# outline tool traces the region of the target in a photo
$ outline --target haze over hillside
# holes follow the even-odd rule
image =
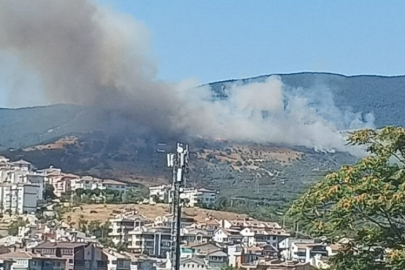
[[[371,113],[374,117],[374,123],[376,127],[388,125],[405,125],[405,120],[402,116],[405,112],[404,102],[405,98],[405,76],[387,77],[370,75],[354,76],[344,76],[336,74],[318,73],[298,73],[296,74],[284,74],[280,76],[287,93],[294,92],[308,100],[308,104],[314,108],[323,118],[334,123],[343,123],[346,117],[350,120],[357,117],[356,113],[360,113],[360,120],[366,121],[367,114]],[[59,136],[96,130],[104,130],[110,132],[128,130],[144,133],[146,129],[130,119],[118,115],[114,112],[98,107],[88,107],[73,105],[52,105],[54,106],[17,109],[0,109],[0,149],[17,148],[34,145]],[[209,84],[216,100],[225,99],[234,89],[234,85],[243,85],[265,81],[270,75],[240,80],[228,80]]]

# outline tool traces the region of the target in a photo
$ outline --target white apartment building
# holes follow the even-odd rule
[[[79,189],[90,190],[99,189],[103,189],[102,182],[102,180],[101,179],[90,176],[84,176],[79,179],[75,181],[75,183],[73,187],[73,190]]]
[[[203,205],[211,205],[216,203],[217,192],[215,191],[202,188],[198,189],[194,188],[185,188],[182,193],[181,197],[185,203],[186,206],[191,207],[196,207],[199,203]],[[149,187],[149,199],[150,203],[156,203],[156,200],[160,202],[164,202],[171,203],[171,185],[159,185],[161,186]]]
[[[216,203],[217,192],[215,191],[202,188],[198,189],[192,188],[187,188],[189,189],[184,189],[183,194],[182,192],[181,198],[187,202],[186,205],[190,207],[194,207],[198,205],[198,204],[205,205],[211,205]]]
[[[124,195],[128,189],[128,184],[123,182],[118,181],[109,179],[105,179],[101,181],[102,189],[106,189],[115,190],[123,193]]]
[[[134,253],[143,254],[147,254],[153,257],[157,257],[164,258],[170,250],[171,236],[171,229],[170,225],[163,225],[150,224],[135,228],[134,230],[129,232],[130,237],[128,248]],[[183,244],[208,243],[211,237],[203,230],[190,227],[182,227],[180,232],[181,240]]]
[[[220,220],[220,227],[225,230],[226,234],[229,236],[234,235],[234,232],[239,232],[240,237],[240,241],[244,246],[248,247],[260,245],[270,245],[278,250],[280,247],[280,243],[285,239],[289,237],[289,235],[278,223],[272,222],[265,222],[249,219],[244,219],[242,220]],[[237,236],[237,242],[239,240]]]
[[[2,183],[0,186],[0,212],[10,212],[13,214],[31,213],[36,211],[37,205],[38,200],[42,200],[42,192],[40,192],[40,186],[37,184],[24,183],[14,184]]]
[[[152,203],[156,203],[156,199],[160,202],[166,202],[171,203],[171,186],[169,185],[159,185],[161,186],[149,187],[149,202]]]
[[[128,248],[134,253],[143,254],[155,257],[165,258],[170,250],[171,238],[171,228],[166,226],[165,227],[155,226],[157,227],[149,226],[140,226],[129,232],[130,237]]]
[[[107,235],[111,238],[115,245],[116,244],[120,243],[128,242],[129,238],[129,232],[134,230],[136,228],[143,226],[147,223],[147,221],[144,217],[140,216],[123,216],[119,215],[115,217],[117,218],[111,219],[109,221],[110,225],[109,230],[109,234]]]
[[[102,190],[106,189],[115,190],[125,194],[128,189],[129,185],[125,183],[119,181],[108,179],[100,179],[95,177],[89,176],[85,176],[78,179],[74,179],[74,181],[70,180],[72,182],[71,185],[71,189],[74,190],[78,189],[91,190],[98,189]]]
[[[53,182],[54,192],[57,197],[59,197],[63,194],[70,191],[74,190],[76,183],[77,180],[79,180],[79,177],[75,175],[69,174],[63,174],[57,178],[53,178],[55,179]]]
[[[30,172],[31,171],[35,168],[33,166],[30,162],[23,160],[18,160],[20,161],[12,162],[11,163],[11,167],[17,170],[22,171]]]

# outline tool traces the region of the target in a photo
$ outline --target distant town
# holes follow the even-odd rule
[[[29,162],[22,160],[12,162],[4,157],[0,157],[0,205],[1,221],[8,226],[2,230],[0,242],[0,263],[3,269],[44,269],[67,270],[81,269],[118,270],[153,269],[165,270],[172,268],[170,259],[172,214],[168,213],[151,219],[144,216],[136,208],[131,211],[114,210],[105,224],[99,220],[89,222],[89,217],[80,214],[84,212],[83,207],[90,204],[124,203],[128,202],[152,207],[171,202],[171,185],[162,185],[150,187],[147,191],[140,194],[137,186],[115,180],[68,174],[57,168],[38,169]],[[198,218],[183,214],[181,225],[181,269],[288,269],[305,270],[314,268],[325,269],[330,268],[326,261],[342,247],[338,244],[328,245],[314,239],[299,239],[276,222],[265,222],[246,217],[225,218],[208,216]],[[218,192],[204,188],[184,188],[182,198],[183,208],[209,208],[216,203]],[[70,216],[63,215],[66,211],[78,212],[81,218],[75,224]]]

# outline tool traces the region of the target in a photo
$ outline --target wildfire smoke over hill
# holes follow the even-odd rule
[[[17,82],[28,80],[24,73],[34,73],[41,83],[42,97],[46,103],[69,103],[94,106],[113,111],[119,116],[116,120],[122,119],[142,125],[156,132],[186,135],[190,138],[206,137],[211,138],[223,138],[228,140],[282,143],[329,149],[347,150],[338,129],[359,128],[373,125],[372,115],[365,118],[360,114],[347,111],[342,112],[335,106],[327,88],[322,89],[321,95],[307,95],[298,89],[287,92],[280,78],[274,75],[265,81],[244,85],[235,85],[231,88],[227,99],[213,101],[210,87],[195,87],[200,84],[192,79],[177,83],[162,82],[156,78],[157,68],[149,56],[149,43],[148,32],[143,25],[130,16],[116,13],[91,1],[81,0],[36,0],[26,1],[0,0],[0,52],[17,60],[22,70],[14,75],[12,79]],[[35,95],[28,86],[30,83],[15,83],[8,89],[12,94],[22,93],[26,96]]]

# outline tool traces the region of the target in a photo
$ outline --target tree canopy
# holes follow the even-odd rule
[[[312,236],[323,236],[327,242],[335,243],[345,237],[347,240],[338,254],[331,259],[332,265],[337,269],[354,269],[358,270],[367,269],[405,269],[405,128],[387,127],[380,130],[363,130],[352,133],[349,138],[349,145],[365,146],[368,155],[352,165],[343,166],[338,171],[331,173],[322,181],[312,187],[292,205],[288,213],[295,217],[308,231]]]

